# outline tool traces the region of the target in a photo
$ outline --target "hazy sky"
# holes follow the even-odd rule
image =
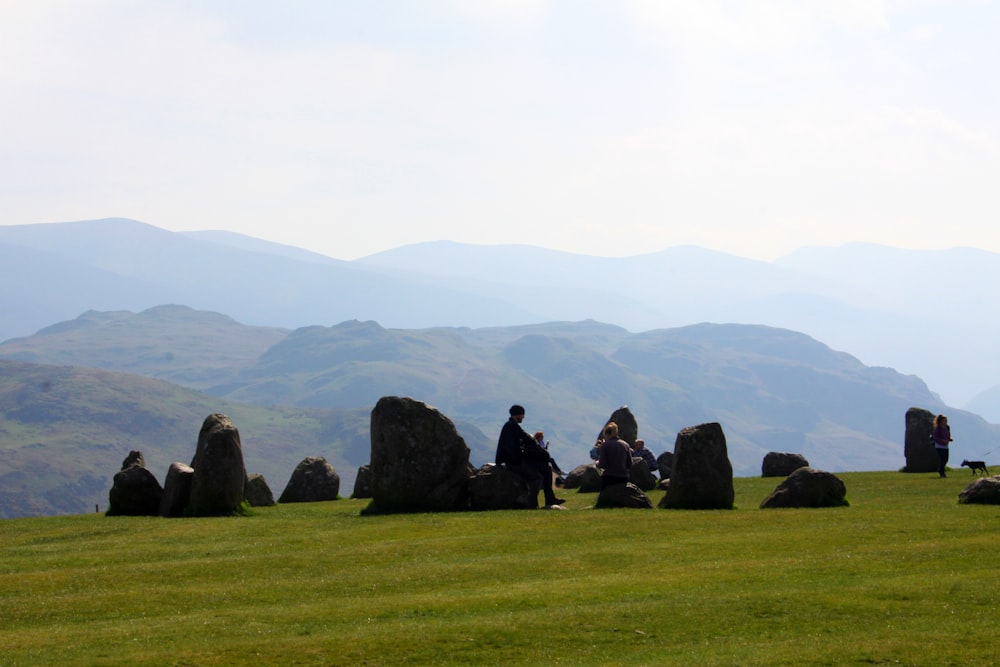
[[[627,256],[688,243],[769,260],[797,247],[862,240],[910,248],[973,246],[1000,253],[1000,92],[996,69],[1000,61],[1000,3],[869,0],[689,0],[236,0],[224,1],[0,0],[0,225],[122,216],[174,230],[228,229],[349,259],[403,244],[440,239],[490,244],[515,242],[596,255]]]

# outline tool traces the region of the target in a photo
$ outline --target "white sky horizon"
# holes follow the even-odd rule
[[[174,231],[223,229],[351,260],[403,245],[439,240],[490,245],[516,243],[587,255],[626,257],[689,244],[768,262],[802,247],[864,242],[911,249],[971,247],[1000,253],[1000,202],[991,192],[1000,175],[1000,89],[991,84],[999,53],[1000,3],[976,0],[663,1],[659,0],[358,0],[320,1],[144,0],[0,0],[0,201],[0,225],[127,217]]]

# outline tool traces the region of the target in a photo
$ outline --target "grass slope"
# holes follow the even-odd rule
[[[5,665],[236,665],[424,665],[428,664],[707,665],[980,665],[993,659],[998,611],[994,592],[1000,583],[998,507],[957,505],[957,494],[972,479],[961,469],[948,477],[886,473],[843,473],[851,506],[824,510],[757,510],[777,479],[735,479],[737,509],[731,511],[589,510],[596,496],[570,493],[567,511],[360,516],[361,500],[258,508],[250,517],[182,520],[85,515],[0,521],[0,640]]]

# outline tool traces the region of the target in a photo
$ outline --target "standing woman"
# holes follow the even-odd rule
[[[939,467],[938,471],[941,478],[946,477],[945,468],[949,458],[949,444],[952,440],[947,418],[946,416],[939,414],[934,418],[933,423],[932,437],[939,460]]]

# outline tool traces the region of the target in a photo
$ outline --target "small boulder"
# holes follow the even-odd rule
[[[311,502],[318,502],[336,500],[339,494],[340,478],[333,466],[322,457],[307,457],[297,465],[278,501],[280,503]]]
[[[762,462],[762,477],[786,477],[796,470],[803,467],[809,467],[809,463],[802,454],[779,452],[769,452],[765,456]]]
[[[592,493],[600,491],[601,481],[601,471],[596,466],[596,464],[591,463],[578,466],[571,471],[566,477],[563,489],[577,489],[579,493]]]
[[[145,466],[140,452],[132,451],[123,463],[124,468],[114,475],[112,488],[109,492],[109,508],[106,513],[107,516],[156,516],[159,511],[163,490],[156,478]]]
[[[625,484],[613,484],[600,491],[595,508],[626,508],[649,509],[653,508],[651,501],[639,487],[630,482]]]
[[[843,482],[831,473],[807,467],[796,470],[780,483],[770,495],[761,502],[760,508],[805,508],[836,507],[849,505],[846,499],[846,488]]]
[[[657,487],[658,481],[653,475],[649,468],[648,463],[640,457],[633,457],[631,467],[629,473],[629,482],[633,484],[643,491],[650,491]]]
[[[977,479],[959,493],[959,504],[979,504],[1000,505],[1000,476],[991,476]]]
[[[272,492],[262,474],[255,473],[248,476],[244,487],[244,498],[251,507],[266,507],[275,505],[275,500]]]
[[[528,482],[519,475],[500,465],[487,464],[474,472],[468,481],[470,508],[475,511],[513,509],[525,509],[537,506],[537,498],[533,503]]]

